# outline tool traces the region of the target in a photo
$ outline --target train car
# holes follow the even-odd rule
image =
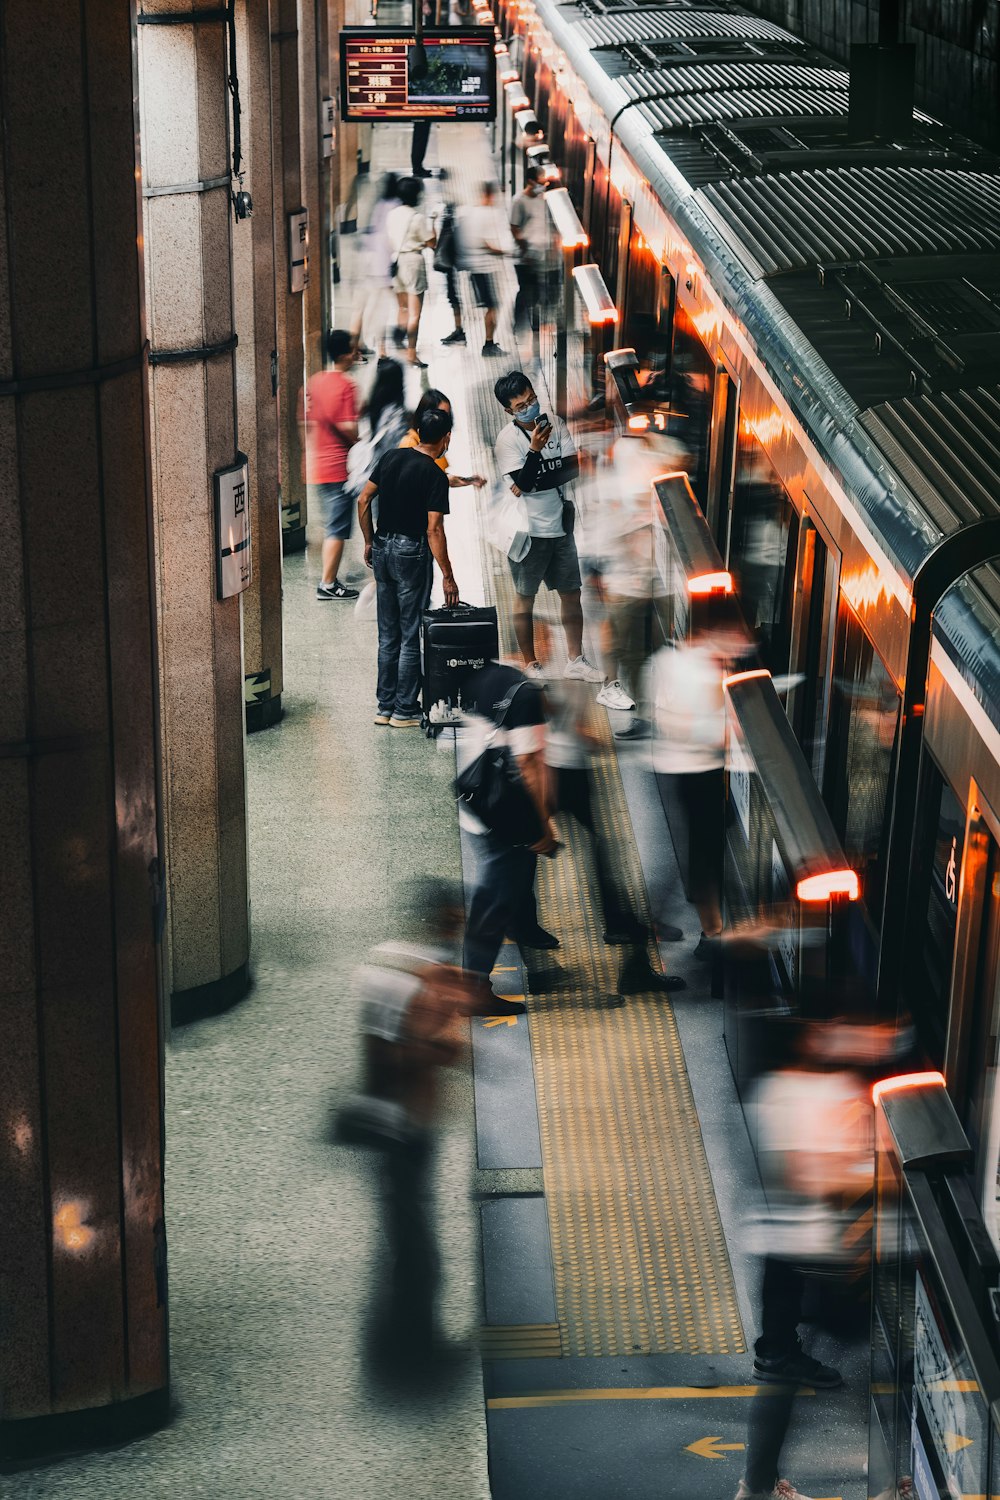
[[[870,139],[852,109],[849,75],[779,26],[722,5],[513,0],[499,12],[525,88],[619,310],[618,341],[636,350],[649,400],[658,402],[691,455],[691,481],[769,669],[792,680],[785,709],[864,892],[856,955],[887,1009],[912,1009],[927,1058],[944,1064],[968,1129],[985,1142],[994,1129],[993,1188],[1000,1129],[990,1102],[998,1032],[994,904],[1000,900],[998,749],[998,576],[988,562],[1000,553],[1000,162],[919,111],[889,138]]]

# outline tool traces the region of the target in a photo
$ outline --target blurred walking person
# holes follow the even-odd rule
[[[495,337],[498,316],[499,298],[496,275],[502,263],[510,254],[510,233],[499,203],[499,189],[494,182],[485,182],[482,186],[478,204],[464,209],[460,216],[460,230],[464,263],[469,275],[477,306],[484,312],[484,340],[481,353],[487,357],[503,355],[503,351],[497,343]]]
[[[664,807],[673,802],[681,806],[687,851],[685,886],[701,920],[701,933],[694,957],[709,963],[718,957],[722,927],[721,890],[724,844],[726,719],[723,684],[735,646],[729,616],[702,601],[687,640],[662,648],[651,661],[651,693],[654,703],[653,766]]]
[[[385,335],[389,317],[392,284],[391,263],[393,258],[386,228],[387,217],[400,203],[398,192],[399,179],[395,173],[387,172],[382,180],[379,197],[372,208],[365,234],[366,255],[355,314],[351,329],[358,353],[369,357],[373,351],[365,342],[366,328],[374,340],[374,350],[381,357],[386,353]]]
[[[515,333],[526,327],[537,332],[539,325],[539,310],[543,296],[543,287],[547,271],[551,230],[548,213],[544,205],[545,186],[540,170],[533,165],[525,169],[525,183],[522,192],[514,199],[510,212],[509,223],[516,246],[515,270],[518,286],[513,315]]]
[[[441,1277],[433,1208],[433,1175],[440,1069],[460,1063],[467,1051],[466,1019],[470,1004],[470,983],[456,963],[454,950],[460,940],[462,913],[460,896],[444,882],[428,878],[413,883],[407,893],[406,924],[418,935],[379,946],[357,975],[361,1001],[365,1076],[363,1093],[349,1102],[341,1118],[344,1138],[369,1141],[382,1147],[386,1239],[390,1262],[388,1299],[379,1298],[379,1336],[383,1351],[407,1367],[426,1365],[441,1346],[437,1304]]]
[[[826,1390],[842,1384],[841,1372],[804,1352],[798,1335],[808,1272],[849,1271],[868,1253],[868,1242],[857,1234],[859,1218],[870,1199],[873,1180],[874,1124],[869,1080],[860,1069],[871,1064],[870,1029],[835,1020],[794,1023],[787,1062],[764,1075],[753,1089],[753,1106],[758,1123],[758,1160],[763,1190],[758,1213],[746,1228],[749,1248],[763,1258],[760,1334],[755,1343],[754,1380],[777,1389],[754,1396],[748,1429],[747,1466],[735,1500],[808,1500],[777,1473],[798,1387]],[[748,940],[758,947],[768,939],[760,934]]]
[[[557,846],[551,822],[552,810],[545,759],[545,713],[541,683],[509,665],[493,662],[471,675],[462,688],[466,728],[459,745],[461,764],[474,761],[488,743],[508,748],[535,809],[541,835],[532,845],[510,843],[504,833],[486,828],[460,801],[460,820],[465,830],[475,836],[476,875],[466,923],[464,965],[477,984],[477,1013],[489,1015],[524,1013],[524,1003],[493,994],[489,978],[506,936],[510,936],[523,950],[530,980],[534,949],[558,949],[559,940],[539,924],[534,888],[538,856],[553,854]]]
[[[322,511],[324,526],[321,579],[316,591],[318,601],[357,599],[358,592],[339,581],[338,573],[345,542],[351,536],[353,503],[346,490],[349,451],[359,437],[356,389],[349,373],[357,358],[351,333],[343,329],[331,329],[325,339],[326,369],[313,374],[306,385],[304,401],[305,467],[309,505]]]
[[[425,249],[434,247],[436,240],[432,225],[420,206],[423,196],[423,184],[417,178],[406,178],[398,185],[400,204],[387,215],[386,228],[394,268],[392,286],[396,293],[398,306],[397,344],[404,330],[408,362],[422,369],[427,365],[418,358],[416,350],[423,299],[428,285],[424,253]]]

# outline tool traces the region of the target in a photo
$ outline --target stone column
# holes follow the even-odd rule
[[[244,695],[247,730],[254,731],[280,720],[283,680],[282,581],[281,523],[278,468],[277,345],[273,226],[274,222],[271,152],[270,20],[268,0],[237,0],[236,10],[239,92],[245,185],[253,199],[253,216],[234,227],[234,282],[238,336],[237,359],[238,428],[242,450],[249,456],[253,581],[244,596]]]
[[[328,274],[327,248],[323,243],[323,226],[320,139],[321,135],[318,50],[318,0],[300,0],[298,45],[300,86],[299,105],[304,201],[309,213],[310,239],[310,272],[303,305],[306,380],[323,367],[322,348],[322,290],[324,276]]]
[[[163,768],[167,845],[167,940],[174,1021],[237,1000],[248,985],[249,931],[241,615],[240,597],[217,599],[213,472],[233,463],[237,449],[226,27],[212,1],[204,16],[172,9],[172,0],[142,0],[139,24],[140,98],[154,467],[153,474],[161,679]]]
[[[291,292],[288,215],[305,206],[301,158],[299,101],[298,0],[271,0],[271,41],[274,190],[274,229],[277,335],[279,378],[279,462],[283,551],[286,555],[305,550],[307,514],[300,417],[305,375],[303,335],[303,294]]]
[[[163,1180],[161,1029],[155,925],[158,843],[155,626],[152,594],[150,493],[131,7],[85,0],[40,9],[26,0],[9,0],[3,9],[0,63],[0,475],[0,872],[0,1455],[24,1455],[50,1446],[119,1436],[167,1416],[168,1365]]]

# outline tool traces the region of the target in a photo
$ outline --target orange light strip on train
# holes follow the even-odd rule
[[[847,868],[839,870],[829,871],[802,879],[797,883],[796,894],[799,901],[809,903],[825,902],[836,896],[844,896],[850,901],[858,900],[860,893],[860,882],[856,871]]]
[[[886,1094],[903,1092],[923,1087],[938,1085],[945,1086],[946,1079],[940,1071],[922,1071],[883,1079],[873,1085],[872,1090],[873,1103],[877,1105]]]
[[[687,585],[689,594],[696,596],[702,596],[714,593],[731,594],[733,590],[733,582],[731,574],[726,571],[714,571],[695,576],[688,579]]]

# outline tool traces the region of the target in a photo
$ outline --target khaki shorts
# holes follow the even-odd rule
[[[508,559],[512,579],[516,593],[521,597],[534,598],[543,582],[549,589],[562,594],[577,591],[581,588],[581,574],[576,546],[572,534],[559,537],[532,538],[528,553],[520,563]]]
[[[392,289],[398,293],[421,294],[426,292],[428,283],[423,251],[406,251],[401,253],[397,259],[397,271],[392,283]]]

